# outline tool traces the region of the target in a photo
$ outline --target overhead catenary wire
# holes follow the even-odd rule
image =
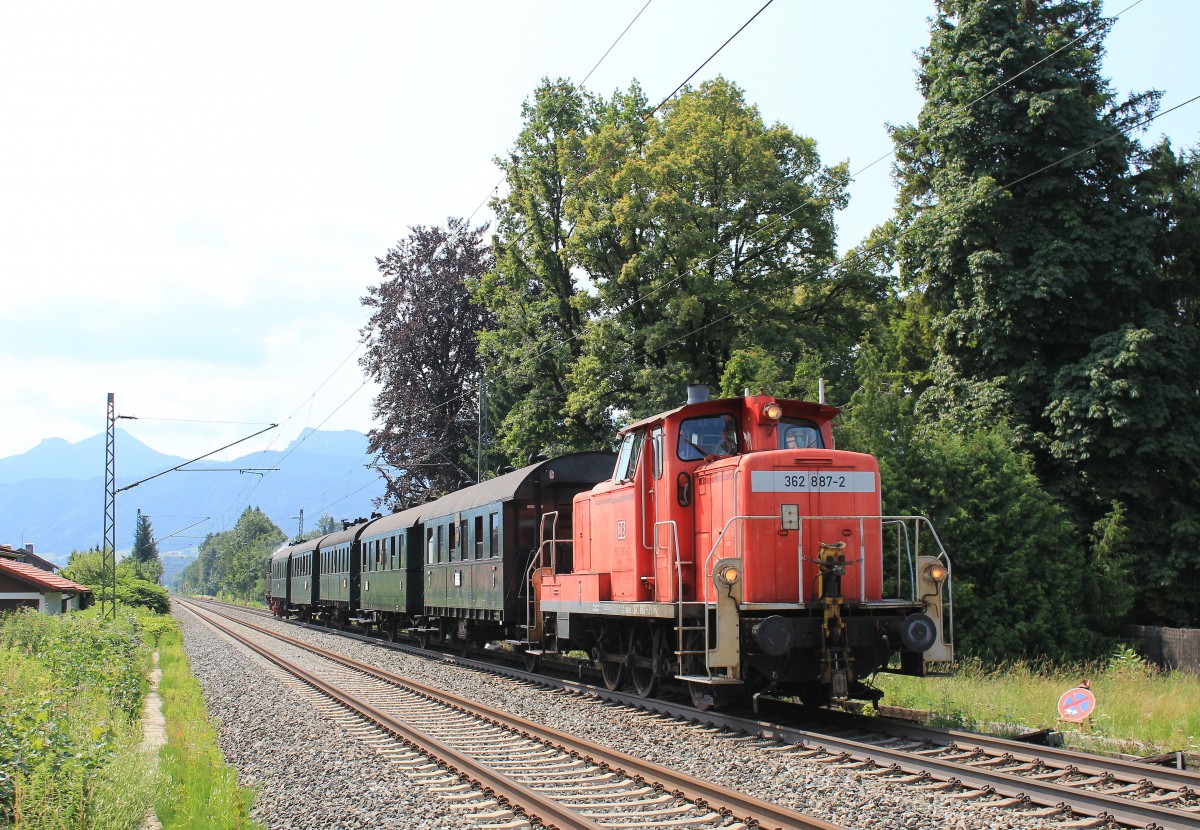
[[[920,136],[939,126],[965,108],[975,106],[1032,69],[1083,39],[1111,25],[1125,13],[1141,4],[1145,0],[1136,0],[1112,17],[1103,19],[1100,23],[1088,29],[1070,41],[1009,78],[995,85],[966,104],[954,107],[954,112],[945,113],[923,129],[919,130],[914,138],[902,145],[909,146]],[[558,341],[548,347],[527,356],[516,366],[485,376],[489,382],[511,375],[535,364],[555,350],[582,336],[582,331]],[[692,268],[657,286],[638,299],[643,303],[666,290],[688,276],[714,264],[726,252],[722,252],[696,263]],[[813,199],[803,202],[764,226],[757,229],[752,233],[764,234],[772,231],[798,210],[817,204]],[[443,406],[464,399],[478,391],[480,384],[465,388],[462,394],[439,403]],[[893,150],[857,170],[849,177],[851,181],[893,154]],[[574,183],[576,187],[598,168],[599,164]],[[528,230],[515,238],[510,244],[516,245],[528,234]],[[675,89],[674,94],[685,86],[686,82]],[[689,335],[701,331],[702,327],[688,333]],[[721,321],[729,318],[728,314],[721,317]],[[663,107],[667,97],[656,109]],[[836,262],[831,268],[838,268]],[[613,154],[611,150],[606,159]],[[615,312],[623,311],[623,307]]]
[[[1016,75],[1009,78],[975,99],[963,105],[958,105],[962,108],[967,108],[976,104],[980,101],[1007,85],[1013,82],[1016,78],[1032,69],[1041,63],[1051,58],[1056,54],[1064,49],[1068,48],[1081,39],[1093,33],[1100,27],[1098,26],[1080,35],[1070,42],[1054,52],[1044,57],[1037,62]],[[847,260],[831,265],[826,271],[826,275],[830,275],[837,272],[838,269],[845,268],[850,263],[854,263],[867,253],[875,250],[878,245],[874,245],[854,254]],[[681,337],[690,336],[710,326],[723,321],[733,314],[751,307],[762,300],[756,300],[738,309],[733,311],[717,320],[709,321],[703,325],[696,328]],[[681,84],[656,107],[655,111],[661,108],[674,95],[687,84],[689,80],[707,64],[720,50],[719,49],[703,63]],[[526,360],[521,362],[521,366],[528,365],[527,361],[535,361],[545,356],[551,349],[561,347],[562,343],[569,342],[569,339],[564,341],[559,341],[547,349],[527,357]],[[891,155],[893,154],[889,152],[867,165],[857,170],[851,175],[850,180],[853,181],[860,175]],[[1130,9],[1140,4],[1144,0],[1139,0],[1124,9],[1113,17],[1105,20],[1100,26],[1111,25],[1112,22]],[[765,233],[770,231],[786,218],[791,212],[776,219],[775,223],[756,229],[755,233]],[[450,403],[456,400],[461,400],[466,398],[477,390],[477,386],[465,389],[463,394],[447,400],[445,403]],[[520,369],[519,365],[518,367],[514,367],[492,374],[486,376],[493,378],[500,378],[505,376]],[[666,284],[654,290],[657,292],[664,290],[672,284],[683,278],[687,274],[681,274]],[[944,115],[927,128],[926,130],[931,128],[942,122],[946,118],[951,117],[948,115]],[[771,3],[769,2],[761,8],[755,13],[754,17],[757,17]],[[706,264],[710,264],[716,259],[714,257],[694,267],[701,267]],[[1008,184],[1007,187],[1013,187],[1025,179],[1021,179]],[[1086,148],[1071,155],[1073,156],[1085,152],[1090,148]],[[1054,164],[1059,164],[1066,160],[1070,157],[1065,157]],[[482,206],[483,203],[470,215],[474,216]],[[731,38],[724,43],[721,48],[728,44],[733,39],[732,35]],[[654,294],[653,293],[641,298],[644,301]],[[750,21],[747,21],[742,27],[743,30]],[[639,15],[647,7],[643,6],[641,11],[639,11]],[[899,236],[883,241],[892,241]],[[805,206],[801,205],[793,210],[797,210]],[[1182,106],[1192,101],[1188,101],[1178,106]],[[1170,110],[1159,115],[1166,115]],[[498,187],[497,184],[497,188],[492,188],[494,193]],[[580,335],[576,334],[571,337],[577,337]],[[1055,165],[1049,165],[1046,169]],[[629,29],[627,25],[626,31]],[[328,417],[324,420],[328,421]],[[638,19],[635,16],[634,20]],[[755,19],[752,16],[751,20]],[[613,47],[610,47],[610,52]],[[1179,108],[1175,107],[1172,110]],[[502,178],[501,183],[504,182]],[[1036,175],[1036,173],[1031,175]],[[486,198],[484,203],[486,203]]]
[[[647,0],[637,12],[620,33],[596,62],[584,77],[580,84],[585,83],[604,62],[646,10],[654,0]],[[335,375],[340,371],[342,366],[356,353],[361,349],[363,344],[359,343],[353,352],[341,361],[333,371],[311,395],[305,398],[303,403],[287,418],[280,422],[282,425],[288,423],[303,407],[305,403],[310,403],[314,400],[316,395],[332,378]],[[245,509],[261,481],[260,479],[252,484],[246,491],[235,500],[235,503],[239,505],[235,512],[239,514]],[[495,193],[504,180],[502,177],[500,181],[496,185],[468,217],[465,224],[469,225],[471,220],[475,215],[487,202],[491,197],[491,193]],[[279,460],[281,463],[289,455],[313,433],[303,434],[300,441],[284,457]],[[350,396],[352,397],[366,385],[365,380],[363,384]],[[262,451],[265,452],[270,451],[273,441]],[[335,412],[348,402],[349,398],[333,411]],[[363,458],[370,459],[373,454],[368,454]],[[343,475],[349,475],[349,470],[348,472]],[[321,424],[328,420],[328,417]],[[565,107],[565,101],[562,106]],[[561,112],[562,107],[558,110]],[[379,480],[376,477],[375,481]],[[328,416],[331,417],[333,413]]]

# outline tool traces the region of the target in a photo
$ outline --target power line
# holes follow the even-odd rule
[[[973,107],[1037,66],[1083,39],[1110,25],[1128,11],[1141,4],[1145,0],[1137,0],[1110,18],[1106,18],[1100,23],[1089,29],[1066,44],[1007,79],[995,85],[961,108]],[[535,364],[556,349],[568,344],[582,336],[581,331],[527,357],[517,365],[488,376],[494,380],[514,374]],[[723,252],[697,263],[690,269],[654,288],[639,298],[642,303],[661,293],[688,276],[715,263],[726,252]],[[814,199],[809,199],[760,228],[756,229],[752,234],[765,234],[771,232],[797,211],[806,207],[819,205]],[[895,151],[891,151],[858,170],[849,177],[850,182],[854,180],[864,172],[890,156]],[[465,390],[463,394],[443,401],[438,405],[442,406],[461,400],[478,391],[479,385]],[[950,118],[954,113],[941,116],[924,129],[917,132],[917,136],[924,135]],[[595,172],[602,163],[616,150],[609,152],[592,170],[575,182],[576,186]],[[530,231],[525,231],[508,244],[517,245]],[[763,6],[750,20],[739,29],[738,33],[767,7]],[[739,309],[719,319],[723,320],[745,309]],[[916,140],[916,136],[902,145],[911,146]],[[689,333],[693,334],[704,329],[701,327]],[[676,92],[685,85],[681,84],[675,91]],[[731,37],[721,48],[730,43]],[[655,111],[663,105],[661,102]],[[623,311],[624,307],[615,312]],[[836,263],[833,268],[839,267]]]

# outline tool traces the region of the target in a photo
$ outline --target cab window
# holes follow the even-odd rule
[[[625,434],[619,449],[616,467],[614,474],[614,481],[619,482],[632,480],[642,448],[643,438],[643,432],[639,430]]]
[[[736,419],[732,415],[725,414],[685,419],[681,422],[677,447],[677,456],[682,461],[695,461],[710,457],[717,457],[733,455],[739,452],[738,432]]]
[[[815,423],[809,420],[794,418],[783,418],[778,425],[778,448],[783,449],[797,449],[824,448],[823,439],[819,429]]]

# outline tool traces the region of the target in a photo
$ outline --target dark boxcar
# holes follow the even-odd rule
[[[421,589],[422,537],[420,519],[424,507],[417,507],[372,521],[358,528],[356,574],[361,577],[355,607],[361,610],[357,621],[369,627],[377,627],[388,639],[394,639],[399,628],[408,627],[421,608]]]
[[[268,600],[270,609],[275,616],[287,616],[290,603],[290,583],[289,576],[290,556],[293,546],[286,546],[281,548],[273,554],[270,561],[269,588]]]
[[[319,615],[326,623],[339,627],[344,626],[351,615],[351,610],[357,607],[359,585],[355,556],[358,536],[368,523],[362,522],[356,525],[328,535],[322,538],[316,553],[319,563]]]
[[[611,476],[615,455],[602,452],[582,452],[544,461],[451,494],[419,508],[424,525],[424,609],[420,629],[423,635],[462,645],[492,638],[525,621],[528,590],[528,569],[536,548],[543,516],[552,524],[557,512],[557,538],[571,538],[572,498]]]
[[[302,619],[310,620],[317,609],[319,594],[320,563],[315,554],[322,539],[313,539],[291,547],[289,586],[290,606]]]

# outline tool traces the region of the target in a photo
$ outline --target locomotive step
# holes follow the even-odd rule
[[[674,675],[675,679],[692,683],[696,683],[712,685],[735,685],[743,683],[740,679],[731,678],[713,677],[705,675]]]

